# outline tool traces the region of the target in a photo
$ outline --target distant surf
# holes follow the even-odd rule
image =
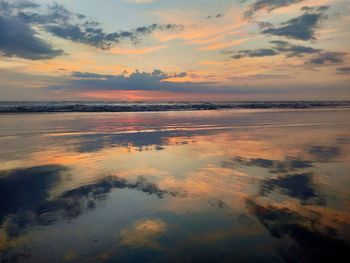
[[[81,101],[62,101],[20,102],[0,102],[0,113],[38,113],[61,112],[136,112],[159,111],[186,111],[209,110],[236,109],[303,109],[326,108],[350,108],[350,101],[256,101],[234,102],[103,102]]]

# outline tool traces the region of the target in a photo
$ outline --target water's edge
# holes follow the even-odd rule
[[[137,112],[160,111],[185,111],[210,110],[233,109],[306,109],[329,108],[350,108],[350,101],[268,101],[253,101],[251,102],[0,102],[0,113],[17,113],[60,112]]]

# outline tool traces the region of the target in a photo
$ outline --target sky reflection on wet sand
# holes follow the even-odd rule
[[[0,258],[2,262],[127,262],[178,262],[295,262],[349,261],[350,233],[350,132],[349,109],[329,110],[231,110],[223,111],[96,114],[66,113],[58,114],[0,115],[0,197],[2,201],[0,208]]]

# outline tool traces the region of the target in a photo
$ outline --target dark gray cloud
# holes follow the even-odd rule
[[[137,70],[129,75],[124,74],[116,75],[97,74],[88,72],[75,72],[69,76],[63,84],[58,86],[50,86],[46,89],[58,91],[67,91],[90,90],[132,90],[153,91],[176,92],[180,92],[198,94],[234,94],[254,94],[258,93],[261,94],[274,93],[282,90],[281,89],[277,90],[271,87],[266,87],[266,89],[262,89],[257,87],[237,86],[224,86],[214,82],[173,82],[169,80],[175,77],[179,78],[187,76],[187,73],[183,72],[171,74],[167,74],[160,70],[155,70],[152,72],[142,72]],[[276,78],[277,75],[251,75],[239,78],[241,81],[245,81],[253,79],[261,79]],[[277,76],[279,78],[284,76]]]
[[[11,57],[19,57],[27,59],[37,60],[42,59],[49,59],[63,54],[63,50],[58,49],[54,49],[51,45],[42,39],[38,37],[36,32],[27,24],[15,17],[3,16],[0,13],[0,54],[4,56]]]
[[[291,44],[285,41],[270,41],[270,43],[274,45],[270,48],[265,48],[253,50],[249,50],[231,51],[225,52],[223,53],[233,54],[231,57],[235,59],[240,59],[246,57],[254,57],[273,56],[282,54],[283,55],[287,57],[301,57],[308,54],[314,54],[322,52],[322,50],[320,49],[315,49],[311,47],[304,46]]]
[[[172,91],[176,92],[179,91],[186,91],[186,87],[196,88],[200,86],[194,83],[185,83],[185,85],[167,81],[169,78],[181,78],[187,76],[187,73],[183,72],[172,74],[167,74],[160,70],[156,69],[151,72],[142,72],[137,70],[129,75],[122,74],[118,75],[110,75],[98,74],[87,72],[75,72],[71,74],[71,78],[68,84],[69,87],[61,86],[63,87],[49,87],[54,90],[68,89],[76,90],[83,89],[87,90],[91,89],[114,90],[149,90]],[[202,83],[203,85],[207,85],[209,83]]]
[[[308,12],[323,12],[327,11],[330,7],[330,6],[303,6],[301,9],[301,11]]]
[[[103,49],[109,49],[112,44],[120,42],[127,39],[135,43],[139,43],[143,37],[151,34],[156,31],[161,31],[182,30],[182,25],[168,24],[162,25],[154,23],[148,26],[142,26],[127,31],[121,30],[109,33],[105,32],[99,22],[92,20],[90,20],[81,14],[74,13],[68,10],[64,6],[57,4],[49,5],[45,14],[20,12],[17,16],[29,23],[37,24],[43,26],[45,30],[58,37],[69,40],[89,45]]]
[[[274,44],[274,49],[281,53],[285,54],[288,57],[299,57],[308,54],[313,54],[318,53],[322,51],[321,49],[315,49],[311,47],[304,46],[298,45],[294,45],[289,43],[285,41],[270,41],[270,43]]]
[[[144,26],[133,29],[129,31],[121,31],[110,33],[104,32],[102,28],[98,26],[91,25],[91,23],[77,24],[66,24],[49,25],[44,27],[46,30],[56,36],[65,39],[89,45],[106,50],[110,48],[112,44],[119,43],[126,39],[130,40],[131,42],[135,44],[139,43],[142,39],[142,37],[149,35],[156,31],[174,30],[178,30],[183,27],[178,25],[172,24],[163,25],[157,24],[153,24],[149,26]]]
[[[277,41],[270,41],[270,43],[274,45],[270,48],[265,48],[253,50],[227,51],[223,52],[225,54],[232,54],[231,58],[236,59],[240,59],[246,57],[259,57],[268,56],[283,55],[286,57],[303,57],[308,56],[308,59],[305,60],[305,64],[312,65],[317,65],[319,66],[327,64],[333,64],[342,63],[347,55],[347,53],[341,52],[331,52],[306,46],[290,44],[289,42],[276,40]],[[347,68],[345,67],[342,72],[346,72]]]
[[[88,19],[85,15],[71,12],[63,6],[57,3],[44,7],[30,1],[24,0],[16,0],[12,1],[6,0],[0,0],[0,14],[1,18],[0,39],[0,49],[5,56],[15,56],[30,59],[48,59],[62,54],[63,50],[55,50],[49,44],[37,37],[39,30],[47,32],[57,37],[79,43],[81,43],[103,49],[109,49],[112,45],[125,40],[128,40],[135,44],[140,42],[142,38],[151,34],[156,31],[166,31],[181,30],[184,26],[172,24],[154,24],[143,26],[128,30],[120,30],[113,32],[105,32],[99,22]]]
[[[338,72],[343,73],[350,73],[350,67],[338,67],[337,70]]]
[[[257,12],[261,10],[266,10],[269,12],[273,10],[278,8],[287,6],[304,1],[305,0],[258,0],[256,1],[250,5],[249,5],[248,9],[244,12],[244,17],[247,18],[252,18],[255,14]]]
[[[344,58],[347,54],[343,52],[322,52],[318,54],[314,57],[309,60],[310,65],[311,64],[315,64],[320,65],[331,63],[340,63],[344,61]]]
[[[7,0],[0,0],[0,13],[7,16],[15,17],[29,24],[36,24],[36,25],[52,23],[63,23],[81,15],[75,14],[71,12],[63,6],[56,3],[51,5],[47,5],[45,8],[42,6],[33,2],[28,1],[24,2],[20,0],[15,0],[11,1]]]
[[[276,50],[268,48],[261,48],[263,49],[249,50],[241,50],[232,55],[232,58],[237,59],[239,59],[245,57],[259,57],[274,56],[278,54],[278,53]]]
[[[88,79],[111,79],[117,77],[114,75],[110,75],[100,74],[85,72],[74,72],[70,75],[75,78]]]
[[[316,39],[315,34],[318,27],[321,21],[328,17],[323,13],[328,10],[329,6],[321,6],[317,7],[302,7],[303,14],[295,18],[289,20],[283,23],[278,27],[273,27],[265,29],[261,33],[278,36],[283,36],[289,38],[306,41],[309,40]]]
[[[183,72],[172,74],[167,74],[160,70],[156,69],[149,73],[147,72],[141,72],[137,70],[134,72],[129,75],[131,76],[127,76],[123,74],[117,75],[109,75],[97,74],[85,72],[75,72],[71,74],[72,77],[80,79],[97,79],[114,80],[135,79],[139,80],[142,79],[142,80],[151,79],[155,81],[160,81],[176,77],[183,77],[187,76],[187,73]]]

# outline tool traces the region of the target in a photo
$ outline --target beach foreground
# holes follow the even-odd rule
[[[240,109],[205,111],[109,113],[0,114],[0,262],[274,262],[350,262],[350,109],[270,109],[262,110]]]

